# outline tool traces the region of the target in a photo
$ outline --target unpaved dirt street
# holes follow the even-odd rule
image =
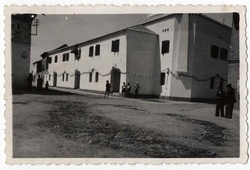
[[[38,95],[34,90],[31,93],[23,92],[13,95],[13,158],[108,158],[106,157],[114,158],[176,158],[239,157],[239,110],[234,111],[233,119],[227,119],[214,116],[215,106],[211,104],[172,101],[153,99],[125,99],[118,97],[103,98],[103,95],[93,95],[86,93],[76,94],[51,90]]]

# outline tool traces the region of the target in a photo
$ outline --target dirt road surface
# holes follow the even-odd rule
[[[13,157],[16,158],[149,158],[190,158],[223,157],[239,157],[239,110],[234,111],[233,119],[228,119],[219,117],[215,117],[215,106],[211,104],[172,101],[155,99],[131,99],[116,97],[105,98],[101,95],[62,89],[64,91],[58,91],[50,90],[39,94],[34,91],[29,93],[22,91],[13,95]]]

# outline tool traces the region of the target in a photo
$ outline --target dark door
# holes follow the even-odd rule
[[[56,87],[57,85],[57,73],[54,72],[53,77],[53,86]]]
[[[114,92],[119,92],[120,90],[120,77],[121,73],[117,70],[120,70],[116,68],[117,69],[113,68],[112,70],[111,81],[111,91]]]
[[[74,87],[75,89],[79,89],[80,87],[80,76],[81,76],[79,71],[75,71],[75,83]]]

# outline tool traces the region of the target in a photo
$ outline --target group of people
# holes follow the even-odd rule
[[[127,97],[129,98],[132,97],[131,94],[131,87],[130,83],[127,83],[127,86],[125,82],[123,82],[123,84],[121,88],[122,96],[122,98]],[[137,81],[134,87],[134,93],[133,98],[137,98],[140,90],[142,88],[140,87],[138,82]],[[108,97],[110,92],[111,86],[108,80],[106,82],[106,88],[104,98],[107,96]]]
[[[28,91],[32,91],[32,85],[33,77],[32,73],[30,73],[27,78],[27,89]],[[42,92],[43,80],[40,75],[38,75],[37,84],[37,92]],[[46,81],[45,88],[47,91],[49,86],[49,85],[48,81]]]
[[[219,113],[221,112],[221,117],[223,117],[231,119],[233,114],[234,103],[236,102],[235,91],[232,87],[231,84],[228,84],[227,87],[227,92],[225,93],[222,88],[223,87],[218,87],[218,91],[216,95],[216,109],[215,116],[218,117],[219,117]],[[224,116],[224,105],[226,105],[226,113]]]

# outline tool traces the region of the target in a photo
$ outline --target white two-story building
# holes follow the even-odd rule
[[[231,28],[201,14],[173,14],[160,17],[139,25],[131,27],[106,35],[71,46],[51,51],[46,53],[46,57],[48,61],[48,68],[44,78],[52,86],[94,91],[104,91],[106,80],[111,81],[111,92],[121,92],[121,87],[123,82],[130,83],[133,87],[137,81],[141,87],[140,95],[143,96],[194,101],[214,99],[218,86],[225,86],[227,82],[228,64],[227,58],[230,45]]]

